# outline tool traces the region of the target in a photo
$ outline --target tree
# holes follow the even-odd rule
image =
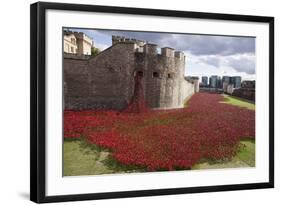
[[[91,55],[94,56],[100,53],[100,49],[96,48],[97,47],[92,47],[91,50]]]

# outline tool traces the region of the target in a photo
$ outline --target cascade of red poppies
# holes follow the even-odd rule
[[[124,111],[124,112],[137,113],[147,112],[148,110],[148,109],[145,102],[144,93],[142,82],[142,75],[138,74],[135,77],[134,94],[131,100],[131,101],[128,106]]]
[[[64,111],[64,138],[74,138],[85,137],[89,143],[97,145],[111,150],[111,156],[119,162],[126,165],[134,165],[145,166],[149,170],[187,168],[191,167],[202,159],[221,160],[230,159],[236,155],[241,145],[239,143],[241,139],[245,137],[255,139],[255,111],[223,103],[224,97],[218,94],[200,93],[195,93],[189,101],[187,108],[173,110],[169,111],[159,111],[140,113],[129,113],[110,110],[104,110]],[[141,90],[136,82],[136,90],[134,98],[139,97],[143,93],[137,93]],[[131,100],[135,103],[138,101]]]

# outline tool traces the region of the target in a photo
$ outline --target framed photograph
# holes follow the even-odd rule
[[[30,199],[37,203],[176,194],[268,188],[274,188],[274,17],[222,14],[166,10],[39,2],[31,5],[31,138]]]

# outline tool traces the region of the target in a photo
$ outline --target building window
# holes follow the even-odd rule
[[[76,44],[76,42],[74,38],[71,38],[71,42],[72,44]]]
[[[138,71],[137,74],[137,76],[142,77],[143,77],[143,72],[142,71]]]
[[[153,72],[153,76],[152,74],[153,78],[159,78],[160,76],[158,72]]]
[[[172,78],[172,74],[170,73],[169,72],[167,76],[170,80]]]
[[[74,49],[75,48],[71,47],[71,53],[74,53]]]

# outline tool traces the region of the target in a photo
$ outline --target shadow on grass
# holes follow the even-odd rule
[[[201,158],[203,159],[200,159],[198,163],[195,164],[208,163],[210,165],[224,164],[225,163],[231,162],[232,159],[231,158],[227,158],[218,160],[205,158]]]
[[[122,164],[116,160],[110,155],[102,161],[103,164],[109,168],[109,169],[114,170],[117,172],[147,172],[147,171],[146,167],[142,166],[134,165],[126,165]]]
[[[253,101],[242,98],[231,95],[227,96],[230,98],[234,98],[233,99],[241,101],[247,103],[254,104],[255,106],[255,101]]]
[[[96,153],[98,153],[104,151],[109,152],[109,149],[104,148],[97,145],[88,143],[86,137],[82,136],[79,138],[64,138],[64,142],[78,142],[79,144],[80,149],[79,150],[84,153],[87,154],[89,154],[91,150],[92,151]]]
[[[100,159],[102,154],[100,153],[105,152],[109,154],[103,159],[99,161],[109,170],[113,170],[113,173],[132,172],[144,172],[148,170],[144,167],[143,166],[131,165],[126,165],[122,164],[113,158],[111,155],[112,150],[107,148],[102,147],[95,144],[92,144],[87,141],[86,137],[82,136],[81,138],[71,138],[65,139],[65,142],[77,142],[79,146],[79,152],[87,155],[92,154],[94,154],[96,160]]]
[[[244,142],[248,142],[255,143],[255,138],[248,137],[244,136],[246,137],[242,137],[241,136],[240,141]]]
[[[105,148],[98,145],[89,143],[86,138],[87,137],[82,137],[81,139],[80,148],[83,149],[89,149],[93,151],[101,152],[103,151],[108,152],[111,150],[106,148]]]
[[[81,138],[64,138],[64,142],[70,142],[81,141]]]

